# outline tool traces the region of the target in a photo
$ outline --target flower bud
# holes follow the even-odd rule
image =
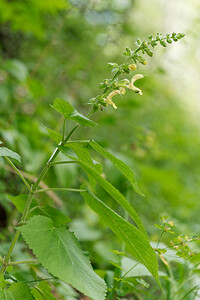
[[[161,40],[160,39],[160,44],[164,47],[168,46],[167,45],[165,41]]]
[[[148,64],[147,63],[147,61],[141,56],[137,56],[137,60],[144,65]]]
[[[128,64],[128,69],[131,71],[135,71],[137,67],[135,64],[130,64],[129,66]]]
[[[151,57],[153,56],[153,52],[149,49],[145,49],[146,53]]]

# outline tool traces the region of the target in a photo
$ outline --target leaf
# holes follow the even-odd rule
[[[142,223],[137,213],[124,196],[109,182],[105,179],[92,167],[91,168],[91,163],[88,163],[87,159],[86,159],[79,154],[78,160],[75,156],[69,156],[68,152],[67,147],[63,146],[59,146],[59,148],[64,155],[66,155],[74,160],[76,160],[80,165],[85,170],[89,177],[95,179],[102,188],[107,191],[107,193],[111,195],[129,214],[137,225],[143,232],[145,234],[147,233],[146,232]],[[69,144],[67,145],[71,145],[73,144]]]
[[[110,228],[127,246],[130,253],[138,260],[143,263],[152,275],[153,275],[157,282],[159,282],[158,275],[158,265],[155,253],[153,249],[150,245],[150,243],[146,236],[138,229],[130,223],[125,220],[105,204],[98,198],[94,195],[88,191],[88,192],[81,193],[86,202],[104,221]]]
[[[26,194],[19,194],[21,195],[15,196],[7,195],[7,196],[11,202],[12,202],[20,213],[23,213],[28,197],[28,195]],[[33,199],[31,203],[30,209],[38,205],[37,200],[35,199]]]
[[[52,107],[58,112],[62,114],[65,118],[66,119],[70,119],[75,121],[80,124],[84,126],[96,126],[97,124],[86,117],[73,108],[73,106],[68,102],[64,100],[57,98],[56,98]]]
[[[57,98],[54,101],[53,107],[52,105],[51,107],[53,108],[58,112],[64,116],[65,118],[66,120],[70,114],[73,113],[74,109],[72,105],[68,102],[64,100]]]
[[[73,221],[59,210],[55,208],[48,205],[42,206],[38,206],[38,203],[36,199],[34,197],[31,203],[30,209],[37,207],[28,214],[29,218],[35,215],[41,215],[46,216],[52,219],[54,223],[55,226],[59,226]],[[28,197],[29,196],[25,194],[21,194],[19,195],[14,197],[10,195],[6,195],[15,206],[19,212],[23,213]]]
[[[107,159],[109,159],[124,175],[129,181],[131,184],[134,190],[141,195],[144,196],[144,195],[140,190],[137,184],[134,173],[132,171],[129,167],[129,166],[124,163],[124,162],[117,158],[113,155],[107,151],[94,141],[92,139],[89,144],[91,147],[101,155]]]
[[[31,217],[35,215],[41,215],[49,217],[53,222],[56,228],[57,227],[61,225],[64,225],[70,222],[72,222],[73,221],[59,210],[55,208],[48,205],[44,205],[46,206],[42,206],[38,207],[31,212],[30,211],[29,217]]]
[[[18,282],[15,282],[10,285],[8,289],[0,290],[0,300],[34,300],[34,299],[31,293],[30,289],[27,284]]]
[[[51,294],[51,289],[50,285],[46,282],[41,282],[33,289],[31,289],[31,292],[35,299],[36,300],[53,300],[56,299],[54,300],[58,299],[54,297],[52,293]]]
[[[58,146],[62,153],[72,159],[77,158],[82,161],[89,165],[93,168],[99,173],[102,173],[102,165],[98,163],[92,159],[88,150],[87,146],[77,143],[69,143],[65,146]],[[94,177],[89,175],[88,176],[89,180],[91,185],[93,189],[95,189],[96,181]],[[69,153],[69,148],[77,155],[75,156]]]
[[[84,255],[76,238],[73,233],[68,231],[65,226],[55,227],[52,220],[43,216],[33,216],[27,224],[18,228],[18,229],[22,234],[26,242],[37,258],[46,269],[55,276],[71,285],[93,299],[97,300],[101,300],[105,299],[106,287],[105,283],[93,270],[88,258]]]
[[[51,129],[46,127],[49,133],[49,135],[56,143],[60,143],[58,142],[62,141],[62,135],[59,133]]]
[[[92,121],[88,118],[77,111],[75,109],[74,111],[71,115],[70,113],[69,119],[73,120],[80,124],[84,126],[90,126],[88,127],[95,126],[98,124]]]
[[[73,150],[76,154],[79,160],[83,161],[92,167],[100,174],[102,173],[103,166],[99,163],[91,158],[90,153],[89,153],[87,145],[83,145],[79,143],[71,143],[69,142],[66,146]]]
[[[147,235],[141,220],[140,219],[137,213],[127,200],[120,192],[120,191],[115,188],[112,184],[105,179],[93,169],[88,165],[81,161],[79,163],[82,167],[89,175],[93,176],[101,187],[112,197],[126,210],[143,233],[147,236]]]
[[[21,82],[23,82],[27,79],[28,73],[28,71],[26,65],[19,60],[13,59],[11,60],[7,60],[5,66],[4,66],[7,71],[17,80]]]
[[[21,162],[21,157],[15,152],[14,152],[11,150],[5,147],[0,147],[0,156],[10,157],[15,159],[20,162]]]

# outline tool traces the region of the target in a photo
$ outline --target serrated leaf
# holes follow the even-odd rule
[[[97,300],[101,300],[105,299],[106,285],[104,281],[93,271],[88,258],[84,255],[76,238],[73,233],[68,231],[65,226],[55,227],[52,220],[43,216],[33,216],[27,224],[18,228],[26,242],[33,251],[33,252],[37,258],[46,269],[56,277],[66,282],[93,299]]]
[[[141,195],[144,196],[144,195],[139,188],[133,172],[128,165],[127,165],[122,161],[107,151],[94,141],[92,139],[89,144],[91,147],[101,155],[107,159],[109,159],[124,175],[129,181],[131,184],[134,190]]]
[[[23,283],[16,282],[11,284],[8,289],[0,290],[0,300],[34,300],[34,299],[29,288],[27,284]]]
[[[20,155],[15,152],[14,152],[11,150],[5,147],[0,147],[0,156],[10,157],[15,159],[20,162],[21,162],[21,159]]]
[[[49,128],[47,128],[47,129],[49,133],[49,135],[56,143],[60,143],[58,142],[62,141],[62,135],[59,133]]]
[[[146,236],[138,229],[130,223],[125,220],[104,203],[97,197],[94,195],[85,192],[81,194],[86,202],[104,221],[110,228],[127,246],[130,253],[138,260],[143,263],[152,275],[153,275],[157,282],[159,282],[158,275],[158,265],[155,253],[153,249],[150,245],[150,243]]]
[[[68,102],[62,99],[56,98],[52,107],[58,112],[62,114],[65,118],[66,119],[70,119],[75,121],[80,124],[84,126],[96,126],[97,124],[85,116],[83,115],[73,108],[73,106]]]
[[[23,213],[28,197],[28,195],[26,194],[21,194],[17,196],[6,195],[9,199],[15,206],[20,213]],[[31,203],[30,208],[31,209],[36,206],[38,205],[38,203],[36,199],[33,199]]]
[[[49,284],[46,282],[40,282],[35,288],[31,289],[31,292],[35,299],[36,300],[55,300],[58,298],[55,298],[51,292],[51,288]]]
[[[30,211],[29,217],[31,217],[35,215],[42,215],[50,218],[53,222],[56,227],[61,226],[59,225],[64,225],[70,222],[72,222],[73,221],[59,210],[55,208],[48,205],[44,205],[46,206],[42,206],[38,207],[31,212]]]

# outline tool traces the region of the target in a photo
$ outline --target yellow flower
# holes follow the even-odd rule
[[[113,101],[112,100],[113,96],[118,95],[116,94],[124,95],[126,91],[122,86],[119,90],[114,90],[109,94],[105,100],[108,104],[111,104],[116,110],[117,108],[117,107]]]
[[[138,88],[134,86],[134,83],[135,81],[144,77],[142,74],[136,74],[138,75],[134,75],[131,80],[131,82],[128,80],[126,80],[127,84],[126,86],[127,88],[132,90],[140,94],[141,95],[142,95],[142,91]]]

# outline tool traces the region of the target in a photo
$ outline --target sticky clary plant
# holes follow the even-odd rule
[[[103,148],[93,140],[71,140],[72,135],[80,126],[89,127],[98,125],[89,118],[100,109],[102,110],[110,104],[115,110],[117,107],[113,98],[117,95],[123,96],[128,89],[142,96],[142,91],[135,85],[135,81],[143,78],[143,74],[136,74],[130,79],[120,77],[136,71],[138,63],[146,65],[147,61],[143,54],[153,57],[153,49],[158,43],[164,47],[183,38],[185,34],[174,33],[165,35],[157,34],[155,38],[150,34],[147,41],[136,40],[137,50],[127,48],[123,54],[128,57],[123,64],[112,63],[108,64],[114,74],[113,79],[106,79],[99,85],[103,92],[88,102],[93,107],[86,117],[80,113],[67,101],[57,98],[51,107],[63,116],[63,129],[61,133],[48,129],[50,137],[57,143],[57,147],[43,168],[35,183],[30,185],[13,161],[13,159],[21,163],[20,155],[5,147],[0,147],[0,153],[19,176],[27,188],[27,194],[22,194],[15,197],[8,196],[18,211],[22,214],[15,231],[12,241],[5,257],[0,256],[1,265],[0,278],[0,299],[56,299],[53,295],[47,281],[37,284],[38,274],[34,273],[33,265],[39,265],[56,278],[70,285],[77,290],[94,300],[113,299],[120,299],[130,292],[130,287],[122,290],[121,287],[116,289],[96,273],[91,266],[89,258],[84,254],[74,233],[68,230],[68,225],[72,220],[56,208],[47,205],[41,206],[37,200],[37,195],[49,191],[59,191],[80,193],[90,208],[100,216],[105,223],[123,243],[125,255],[132,255],[137,262],[143,264],[159,285],[158,265],[155,250],[151,247],[149,238],[137,213],[127,200],[102,174],[102,165],[91,157],[90,149],[112,162],[127,179],[136,192],[143,195],[138,186],[133,171],[123,162]],[[40,184],[51,167],[65,164],[67,169],[68,164],[77,164],[87,173],[89,180],[88,185],[83,184],[78,188],[40,188]],[[129,222],[105,204],[104,199],[99,198],[95,190],[96,183],[105,191],[127,212],[133,221]],[[12,253],[20,235],[28,245],[33,254],[33,259],[25,261],[12,261]],[[26,264],[30,266],[30,272],[36,280],[32,283],[18,282],[9,272],[11,267],[16,268],[21,264]],[[74,120],[76,124],[68,133],[65,125]],[[59,152],[66,156],[66,160],[58,161]],[[146,282],[138,282],[144,286]],[[131,271],[134,266],[130,266]]]

